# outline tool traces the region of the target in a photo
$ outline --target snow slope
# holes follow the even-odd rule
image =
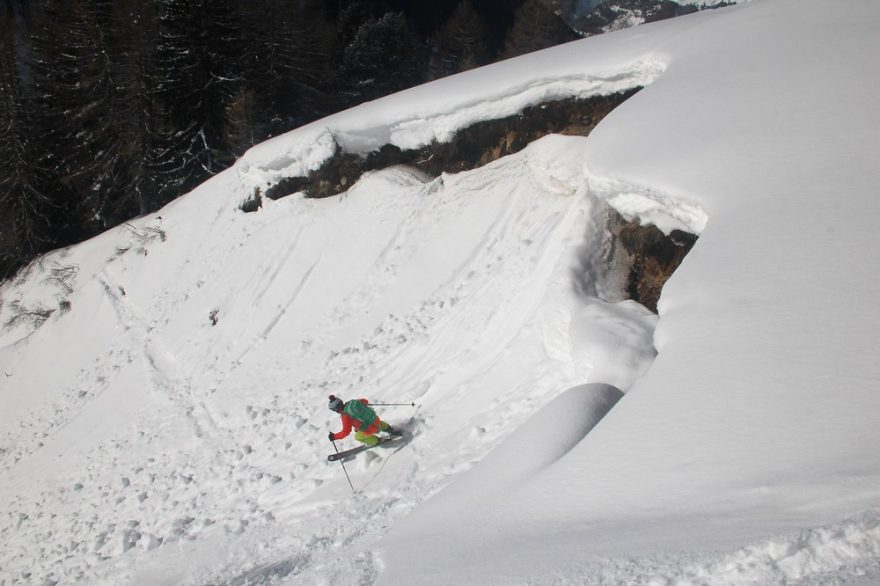
[[[517,583],[698,584],[876,583],[880,578],[880,432],[872,419],[880,406],[876,299],[880,283],[873,225],[877,213],[878,77],[871,66],[880,7],[869,0],[850,0],[834,12],[818,0],[764,0],[596,37],[449,78],[356,108],[254,147],[237,165],[159,212],[51,256],[1,291],[0,498],[0,583],[179,584]],[[481,169],[432,179],[402,167],[369,174],[342,196],[319,201],[291,195],[246,215],[237,207],[254,189],[319,166],[338,146],[360,153],[388,142],[407,148],[446,138],[470,122],[509,114],[546,98],[610,92],[647,84],[585,138],[550,136]],[[619,296],[602,260],[608,206],[662,227],[699,231],[702,237],[663,291],[659,318]],[[358,495],[353,495],[339,465],[326,463],[328,429],[339,427],[325,405],[329,393],[384,402],[418,402],[418,407],[383,408],[382,416],[410,432],[408,442],[367,452],[346,466]]]

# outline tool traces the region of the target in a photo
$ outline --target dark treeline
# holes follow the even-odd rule
[[[78,242],[131,218],[155,210],[225,168],[253,144],[352,105],[460,71],[577,38],[540,0],[376,0],[0,0],[0,267],[1,280],[43,252]]]

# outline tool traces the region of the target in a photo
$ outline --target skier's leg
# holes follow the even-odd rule
[[[367,435],[360,431],[355,433],[355,439],[360,442],[365,444],[368,446],[374,446],[378,443],[379,439],[376,435]]]

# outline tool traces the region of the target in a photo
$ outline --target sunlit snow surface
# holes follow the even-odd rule
[[[0,289],[0,451],[0,583],[177,584],[512,584],[779,584],[876,583],[880,572],[880,471],[878,299],[880,267],[874,225],[878,214],[880,86],[872,61],[879,51],[880,4],[853,0],[835,10],[816,0],[763,0],[592,38],[450,78],[361,106],[255,147],[236,166],[160,211],[44,259],[27,277]],[[588,138],[547,136],[524,151],[470,172],[430,179],[402,167],[369,174],[342,196],[317,201],[290,195],[248,215],[237,208],[253,189],[316,167],[338,147],[361,153],[389,142],[405,148],[446,139],[466,123],[511,113],[547,98],[614,92],[638,85],[648,86],[608,116]],[[616,299],[600,265],[604,214],[608,203],[628,217],[702,233],[700,240],[662,292],[659,319],[636,304]],[[339,428],[325,404],[328,394],[420,405],[382,409],[383,417],[408,431],[408,440],[362,454],[345,466],[359,495],[354,496],[339,464],[328,464],[327,430]],[[44,308],[57,309],[38,329],[30,319]]]

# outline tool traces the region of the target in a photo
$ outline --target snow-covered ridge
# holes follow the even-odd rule
[[[658,78],[666,68],[666,63],[656,57],[644,57],[624,66],[594,73],[567,73],[549,78],[544,71],[537,69],[533,79],[517,80],[515,85],[496,89],[491,95],[471,96],[456,89],[469,86],[470,80],[482,85],[484,72],[480,70],[465,72],[448,81],[429,84],[380,100],[368,103],[278,137],[249,150],[234,166],[242,188],[247,195],[258,188],[262,191],[285,178],[303,176],[317,169],[339,149],[352,154],[365,154],[389,144],[403,149],[415,149],[436,142],[449,142],[458,131],[476,122],[507,117],[544,102],[569,98],[586,98],[599,95],[608,95],[648,85]],[[447,98],[425,103],[422,95],[436,91]],[[415,108],[402,104],[420,104]]]
[[[296,196],[268,203],[259,214],[243,214],[220,196],[234,186],[228,173],[154,216],[44,259],[46,267],[5,288],[3,294],[27,300],[54,298],[56,285],[43,279],[61,266],[77,266],[67,315],[54,315],[22,342],[23,330],[4,332],[2,348],[11,376],[3,381],[6,418],[2,420],[3,490],[11,514],[0,519],[0,530],[22,546],[5,550],[0,562],[18,576],[114,583],[125,570],[144,576],[192,543],[198,553],[186,560],[212,583],[255,564],[239,551],[221,564],[205,563],[218,539],[245,543],[289,524],[321,525],[279,540],[262,557],[305,547],[302,564],[278,564],[288,573],[309,571],[337,548],[320,535],[340,535],[324,511],[350,499],[336,469],[326,464],[327,393],[420,401],[427,415],[404,409],[383,410],[386,417],[419,437],[386,466],[370,453],[348,468],[357,487],[386,495],[363,501],[363,515],[378,519],[390,491],[400,494],[393,517],[445,484],[451,476],[530,417],[538,405],[596,375],[625,391],[652,360],[651,332],[657,317],[637,304],[596,303],[573,315],[572,249],[579,247],[593,204],[585,196],[581,162],[584,137],[549,136],[514,154],[475,171],[429,179],[402,167],[369,174],[338,199],[312,200]],[[622,393],[616,390],[596,403],[603,406],[560,444],[573,446]],[[29,365],[56,344],[67,350],[48,375]],[[599,334],[616,352],[592,366]],[[497,404],[493,378],[504,378],[505,405]],[[92,344],[70,344],[84,330],[97,338]],[[569,329],[583,330],[586,323],[593,334],[569,341]],[[173,562],[161,575],[183,576]],[[34,384],[39,393],[14,392]],[[463,413],[473,413],[476,419],[456,422]],[[27,490],[48,475],[50,483]]]

